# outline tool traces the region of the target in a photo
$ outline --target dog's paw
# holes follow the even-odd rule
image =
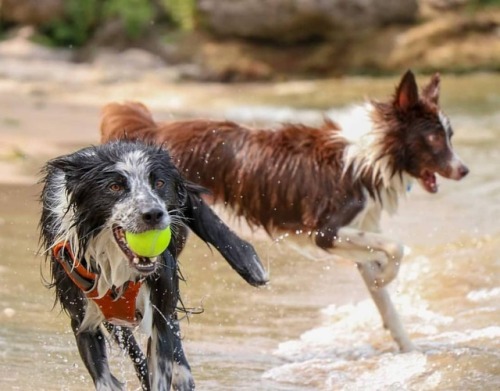
[[[408,339],[403,341],[399,340],[395,341],[398,343],[399,347],[401,353],[418,352],[422,351]]]
[[[125,385],[115,378],[113,375],[109,374],[109,377],[101,378],[102,379],[97,379],[95,385],[96,391],[124,391],[126,390]]]
[[[176,364],[174,367],[172,383],[172,389],[175,391],[191,391],[195,389],[195,385],[193,377],[189,368],[183,365]]]

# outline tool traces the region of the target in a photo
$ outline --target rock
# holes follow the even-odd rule
[[[445,13],[459,12],[465,9],[465,7],[469,6],[473,0],[419,0],[420,15],[424,19],[431,19],[435,18],[440,17]]]
[[[426,7],[438,11],[447,11],[456,10],[461,8],[468,3],[470,3],[470,0],[420,0],[420,7]]]
[[[491,10],[475,13],[465,13],[444,15],[408,30],[399,35],[392,50],[385,63],[386,67],[391,70],[396,70],[414,63],[414,69],[425,71],[448,71],[459,72],[475,70],[498,70],[500,66],[500,10]]]
[[[27,26],[19,29],[8,39],[0,41],[0,58],[7,58],[28,61],[68,61],[71,57],[71,51],[66,49],[55,49],[46,47],[35,43],[30,40],[34,33],[32,26]]]
[[[101,49],[96,55],[93,64],[98,67],[112,69],[128,69],[140,72],[140,71],[153,70],[165,66],[164,61],[156,55],[141,49],[135,48],[130,48],[123,51],[118,51]]]
[[[174,70],[168,67],[160,57],[143,49],[132,48],[122,51],[118,51],[106,48],[99,48],[95,54],[92,63],[92,69],[99,73],[101,83],[107,83],[122,82],[128,80],[139,80],[144,75],[154,71],[156,76],[162,75],[166,79],[174,79],[178,78],[178,73]]]
[[[64,11],[64,0],[0,0],[0,13],[1,19],[12,22],[23,24],[40,25],[48,23],[54,20],[62,15]]]
[[[307,40],[313,38],[330,38],[340,32],[347,32],[351,34],[372,29],[389,24],[398,23],[407,23],[415,20],[418,12],[418,0],[231,0],[200,0],[198,4],[201,23],[210,31],[220,36],[260,39],[265,39],[277,42],[295,42]]]
[[[225,42],[221,43],[215,42],[208,42],[200,49],[198,57],[201,71],[198,75],[198,79],[209,81],[236,82],[242,82],[264,80],[270,79],[272,75],[272,70],[270,66],[253,55],[251,45],[246,45],[240,42]]]

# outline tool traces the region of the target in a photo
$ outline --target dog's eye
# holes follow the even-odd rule
[[[155,189],[160,189],[164,187],[165,183],[165,181],[161,180],[156,180],[155,183]]]
[[[441,142],[442,137],[441,134],[437,133],[431,133],[426,136],[427,141],[431,144],[436,144],[440,142]]]
[[[124,186],[118,183],[112,183],[109,187],[109,189],[113,192],[120,192],[124,190]]]

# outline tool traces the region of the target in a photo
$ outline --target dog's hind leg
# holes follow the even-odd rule
[[[132,332],[129,328],[121,326],[115,326],[105,321],[104,324],[109,333],[113,336],[115,340],[122,350],[128,354],[134,366],[138,378],[141,384],[142,390],[146,391],[150,391],[149,376],[146,357],[136,340]]]
[[[389,330],[393,339],[398,345],[401,352],[409,352],[417,349],[411,341],[404,328],[399,317],[399,316],[385,287],[379,287],[374,283],[376,273],[374,270],[379,266],[374,263],[358,263],[358,267],[370,294],[381,316],[385,328]]]

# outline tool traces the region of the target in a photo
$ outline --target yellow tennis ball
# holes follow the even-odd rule
[[[153,230],[137,233],[125,232],[125,238],[130,249],[135,253],[140,256],[151,258],[162,254],[169,245],[171,238],[171,231],[170,226],[162,230]]]

